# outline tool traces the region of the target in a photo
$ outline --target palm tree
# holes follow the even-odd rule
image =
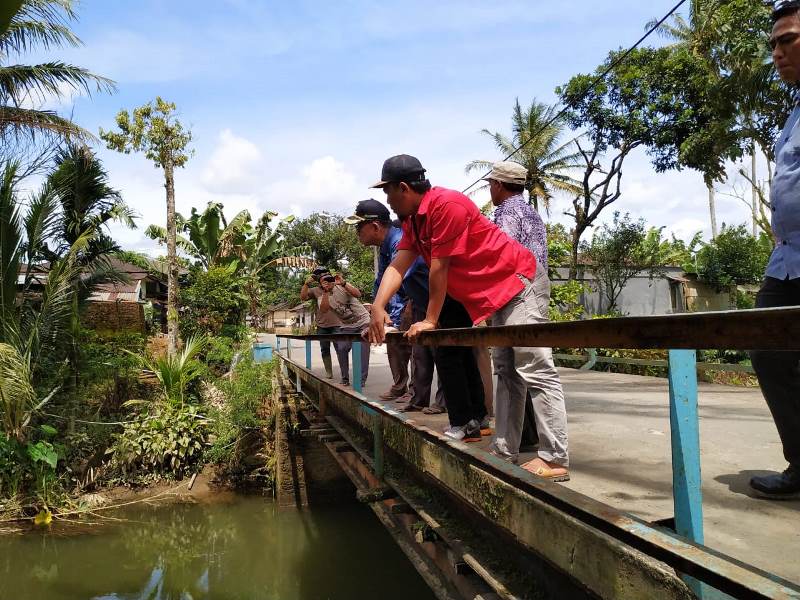
[[[110,92],[115,90],[114,82],[82,68],[56,60],[33,65],[16,64],[16,58],[28,52],[42,52],[62,46],[77,47],[82,41],[69,29],[69,23],[76,20],[73,0],[23,0],[20,7],[12,17],[7,29],[0,34],[0,144],[7,154],[12,144],[21,144],[40,137],[56,140],[67,138],[87,139],[93,136],[69,119],[59,116],[55,111],[37,108],[49,99],[62,97],[71,92]]]
[[[543,208],[549,213],[551,201],[555,192],[564,192],[570,194],[579,194],[583,191],[578,182],[567,174],[571,171],[581,167],[580,154],[574,146],[574,138],[562,144],[561,140],[566,126],[565,120],[557,116],[558,108],[533,100],[529,108],[523,110],[517,98],[512,115],[512,134],[511,139],[502,134],[483,129],[481,133],[491,137],[504,158],[509,155],[514,154],[509,160],[517,161],[528,169],[528,180],[525,187],[529,193],[530,201],[537,210]],[[475,160],[466,165],[466,173],[477,171],[485,172],[491,169],[493,161],[483,160]]]
[[[29,207],[24,217],[19,210],[21,203],[15,188],[18,165],[9,163],[3,170],[0,182],[0,417],[4,434],[23,442],[32,414],[54,396],[61,386],[63,361],[69,352],[75,291],[74,282],[80,277],[81,269],[78,258],[91,241],[91,231],[79,236],[59,261],[48,265],[46,275],[42,274],[41,249],[46,247],[46,241],[56,230],[58,202],[54,194],[47,188],[31,198]],[[20,272],[22,275],[22,293],[18,296]]]

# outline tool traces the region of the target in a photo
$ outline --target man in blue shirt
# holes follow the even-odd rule
[[[756,304],[758,308],[800,305],[800,106],[796,106],[788,120],[775,146],[775,173],[771,188],[772,227],[776,238],[776,245],[767,267],[764,282],[758,294]],[[757,351],[751,353],[753,366],[777,427],[783,446],[784,455],[790,466],[781,474],[752,478],[750,484],[753,490],[762,497],[781,499],[800,497],[800,370],[800,352]],[[774,23],[770,40],[773,61],[782,79],[791,84],[800,84],[800,0],[778,1],[772,16]]]
[[[344,220],[347,224],[356,225],[359,241],[366,246],[375,246],[379,248],[378,266],[373,293],[377,293],[385,271],[397,253],[397,247],[402,235],[400,227],[392,223],[389,210],[385,205],[373,198],[359,202],[353,215]],[[410,399],[407,394],[409,381],[409,361],[412,357],[412,346],[404,344],[389,344],[387,348],[387,354],[393,378],[393,387],[380,397],[385,400],[403,399],[406,403]],[[392,298],[386,308],[393,327],[399,330],[409,298],[409,294],[421,296],[420,282],[424,279],[424,294],[427,307],[427,269],[423,261],[424,273],[419,271],[417,264],[407,273],[402,287]]]

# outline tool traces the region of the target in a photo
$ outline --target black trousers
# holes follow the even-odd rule
[[[463,426],[473,419],[480,421],[487,414],[484,402],[484,391],[483,384],[473,351],[471,347],[440,346],[435,349],[434,358],[446,399],[449,419],[451,426]],[[447,296],[439,318],[439,328],[456,328],[471,327],[473,323],[463,305]]]
[[[784,455],[788,463],[800,470],[800,351],[751,351],[752,366],[756,372],[762,391],[774,419],[783,447]],[[766,277],[757,296],[756,304],[757,308],[764,308],[800,305],[800,279],[782,280]]]

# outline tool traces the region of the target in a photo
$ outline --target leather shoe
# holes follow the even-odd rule
[[[757,496],[770,499],[793,499],[800,498],[800,469],[790,466],[783,473],[765,476],[758,476],[751,478],[750,485]]]

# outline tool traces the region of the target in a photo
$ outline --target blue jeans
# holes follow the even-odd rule
[[[336,350],[342,378],[342,383],[349,384],[350,380],[350,374],[349,355],[352,348],[352,342],[346,341],[342,342],[336,342],[334,345]],[[362,386],[366,383],[369,370],[370,344],[366,341],[361,342]],[[337,333],[362,333],[363,329],[358,327],[344,326],[338,329]]]

